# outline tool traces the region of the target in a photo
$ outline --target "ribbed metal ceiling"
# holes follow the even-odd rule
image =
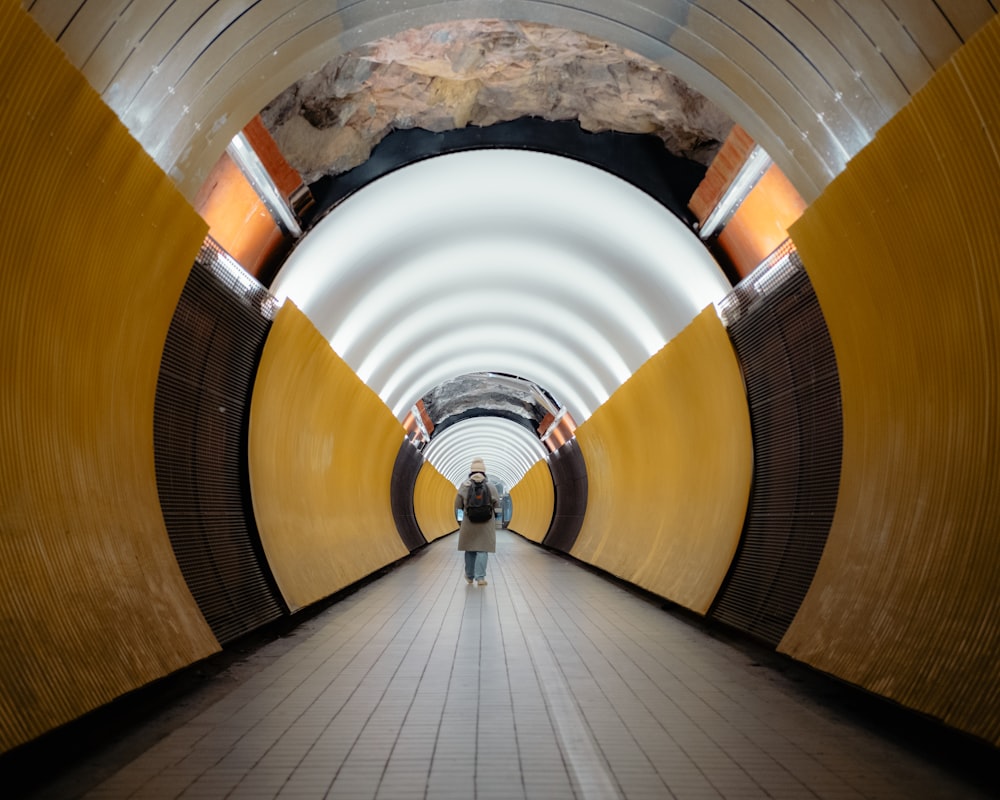
[[[603,171],[568,159],[526,151],[493,150],[457,153],[416,163],[382,178],[348,199],[304,238],[271,285],[278,299],[291,298],[329,340],[334,349],[402,420],[419,398],[441,382],[469,373],[490,371],[523,376],[545,387],[579,422],[587,418],[633,371],[689,323],[702,308],[725,295],[730,284],[695,236],[676,218],[643,193]]]
[[[236,0],[142,0],[78,0],[38,0],[26,4],[31,14],[57,41],[143,145],[191,199],[231,140],[259,110],[290,84],[338,54],[375,39],[434,22],[481,18],[518,19],[569,28],[621,45],[659,63],[721,107],[767,151],[808,202],[812,200],[874,134],[966,39],[996,12],[988,0],[925,2],[918,0],[843,0],[819,3],[708,0],[660,2],[553,3],[540,0],[514,0],[500,4],[478,0],[393,2],[362,0],[340,6],[308,0],[250,4]]]
[[[616,43],[662,65],[723,110],[764,149],[810,203],[959,46],[997,12],[988,0],[786,2],[697,0],[669,2],[552,3],[542,0],[359,1],[338,7],[306,0],[249,4],[235,0],[111,0],[35,0],[27,7],[188,198],[193,198],[227,145],[246,123],[285,88],[339,54],[381,37],[435,22],[496,17],[556,25]],[[674,257],[670,247],[661,247],[660,263],[634,269],[617,256],[630,237],[615,237],[616,221],[558,222],[544,203],[530,205],[531,213],[494,216],[480,200],[489,193],[480,186],[431,201],[426,188],[410,196],[409,209],[426,204],[435,212],[406,220],[383,211],[381,229],[369,229],[362,245],[324,239],[327,229],[343,233],[340,210],[303,242],[301,260],[316,241],[339,259],[345,250],[357,260],[351,269],[322,265],[308,292],[294,287],[289,267],[279,289],[295,298],[343,356],[401,418],[423,392],[457,375],[491,369],[537,380],[581,421],[716,292],[720,285],[690,293],[683,282],[658,282]],[[465,310],[480,294],[466,279],[470,265],[480,263],[495,281],[487,306],[476,314]],[[596,208],[603,187],[587,195],[586,207]],[[490,256],[502,245],[510,255],[501,263]]]
[[[472,459],[479,458],[484,459],[489,479],[501,482],[503,490],[507,491],[519,481],[533,464],[545,457],[546,451],[537,438],[517,423],[504,419],[492,417],[481,417],[461,422],[448,428],[434,438],[424,451],[424,456],[445,477],[457,486],[468,477]]]

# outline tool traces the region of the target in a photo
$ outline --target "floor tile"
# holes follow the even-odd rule
[[[301,623],[293,632],[248,654],[237,679],[223,681],[189,715],[158,734],[136,729],[142,748],[109,747],[30,795],[38,800],[153,798],[310,798],[566,800],[748,798],[979,800],[990,796],[945,763],[934,762],[809,692],[781,672],[762,667],[746,648],[616,582],[505,531],[498,531],[498,552],[489,558],[489,586],[471,588],[464,583],[452,536],[439,541]]]

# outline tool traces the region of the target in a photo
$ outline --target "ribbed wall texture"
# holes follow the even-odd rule
[[[0,182],[5,196],[0,225],[0,497],[0,751],[6,751],[126,693],[218,651],[218,645],[191,596],[174,558],[157,500],[153,453],[153,407],[158,364],[174,307],[206,229],[201,220],[57,48],[14,0],[0,1]]]
[[[827,544],[810,592],[779,647],[794,657],[1000,745],[1000,535],[1000,391],[1000,19],[975,36],[885,128],[791,230],[826,317],[839,366],[843,403],[843,462],[839,500]]]
[[[417,522],[414,504],[414,493],[417,477],[424,462],[422,455],[409,439],[404,439],[400,446],[392,472],[390,487],[390,499],[393,517],[400,537],[406,547],[411,551],[427,543]]]
[[[738,545],[750,487],[752,457],[749,418],[740,370],[730,341],[713,307],[709,306],[680,334],[638,369],[575,433],[587,467],[589,489],[586,516],[572,555],[696,612],[705,613],[723,581]]]
[[[721,309],[745,378],[754,448],[753,481],[743,536],[734,563],[709,616],[775,645],[781,640],[808,589],[824,547],[836,505],[840,471],[842,431],[839,382],[833,348],[815,293],[792,247],[778,258],[760,267],[735,289]]]
[[[589,484],[586,464],[576,439],[565,443],[549,456],[547,464],[554,493],[554,505],[548,531],[544,534],[543,544],[568,553],[575,543],[582,527],[588,505]]]
[[[154,420],[154,443],[158,492],[166,526],[178,561],[194,597],[220,643],[229,642],[286,613],[262,554],[250,499],[246,449],[250,394],[263,344],[269,328],[270,295],[222,251],[207,243],[191,270],[173,318],[164,349],[157,386]]]
[[[398,534],[389,501],[392,472],[405,431],[384,403],[330,347],[327,341],[292,302],[287,299],[276,317],[264,349],[253,394],[249,442],[250,476],[255,515],[268,562],[288,607],[294,611],[326,597],[406,555],[409,551]]]
[[[423,466],[418,474],[415,486],[413,499],[417,522],[422,534],[428,541],[432,541],[457,530],[459,526],[455,513],[454,504],[457,488],[429,462],[424,462]]]
[[[530,540],[541,543],[549,530],[553,517],[555,494],[552,476],[546,459],[535,463],[515,486],[510,489],[511,509],[511,516],[507,527]]]

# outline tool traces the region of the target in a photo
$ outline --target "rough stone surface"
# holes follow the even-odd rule
[[[671,153],[709,165],[733,122],[714,105],[663,68],[631,52],[575,32],[538,24],[490,20],[477,20],[431,25],[382,39],[340,57],[290,87],[268,105],[260,115],[286,158],[308,183],[349,170],[367,159],[373,147],[391,130],[417,127],[436,132],[469,126],[485,126],[530,115],[549,120],[577,120],[585,130],[653,134],[661,138]]]
[[[534,430],[546,415],[546,410],[540,403],[529,384],[510,377],[499,377],[484,372],[462,376],[442,383],[422,398],[427,414],[436,426],[451,419],[460,417],[476,409],[488,409],[501,412],[509,418],[517,417],[523,419],[529,428]]]

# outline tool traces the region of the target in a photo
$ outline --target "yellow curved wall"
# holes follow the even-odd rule
[[[552,520],[555,498],[552,477],[546,460],[535,463],[516,485],[510,489],[512,513],[508,528],[537,543],[541,543],[548,531]]]
[[[735,553],[747,506],[752,468],[752,449],[748,411],[741,374],[728,337],[712,306],[707,308],[679,335],[642,366],[575,433],[587,467],[589,504],[572,555],[694,611],[705,613],[714,598]]]
[[[839,501],[828,542],[812,587],[779,648],[797,658],[1000,745],[1000,590],[1000,534],[1000,282],[1000,20],[994,19],[947,64],[848,166],[791,230],[825,314],[837,357],[843,396],[844,449]]]
[[[296,306],[287,300],[279,311],[265,345],[251,403],[249,446],[250,481],[255,515],[269,565],[288,606],[294,611],[318,601],[408,554],[398,534],[390,508],[390,484],[394,462],[406,432],[378,396],[359,379]]]
[[[190,594],[174,558],[158,505],[153,454],[153,409],[159,361],[174,309],[205,232],[205,225],[54,44],[14,2],[0,2],[0,72],[3,76],[3,101],[0,105],[0,180],[5,200],[0,226],[0,468],[0,752],[12,748],[117,697],[217,651],[219,647]]]
[[[458,523],[455,516],[454,505],[457,488],[429,462],[424,463],[418,474],[414,490],[414,506],[417,523],[426,540],[430,542],[458,529]]]

